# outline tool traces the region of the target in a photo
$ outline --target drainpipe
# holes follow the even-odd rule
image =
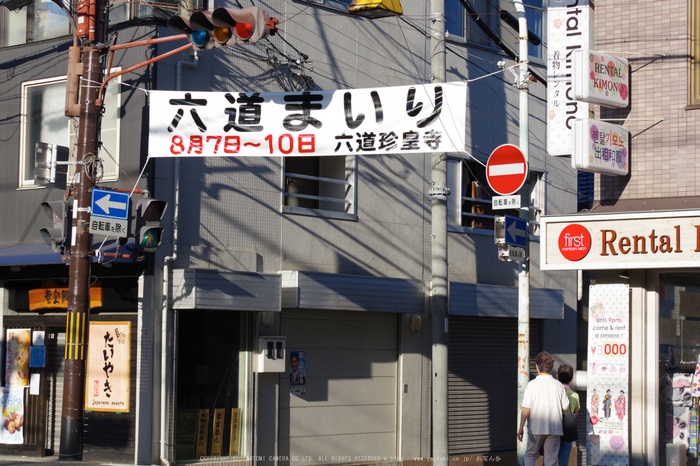
[[[179,211],[180,160],[177,156],[174,160],[174,190],[173,239],[172,254],[164,258],[163,279],[162,317],[161,328],[161,400],[160,445],[160,460],[162,465],[171,466],[171,461],[167,458],[166,449],[167,435],[168,429],[166,429],[168,408],[167,390],[168,386],[167,381],[168,349],[168,334],[169,310],[171,301],[170,264],[177,259]],[[185,66],[193,68],[198,67],[198,57],[195,50],[192,61],[179,60],[177,64],[176,79],[176,90],[182,90],[182,70]]]

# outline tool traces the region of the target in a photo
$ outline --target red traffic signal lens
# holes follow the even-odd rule
[[[248,23],[237,22],[235,25],[236,34],[240,39],[247,40],[252,36],[252,32],[253,28],[252,24]]]

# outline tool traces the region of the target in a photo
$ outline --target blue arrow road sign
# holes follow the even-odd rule
[[[129,194],[120,192],[97,189],[92,189],[91,215],[110,219],[121,220],[128,220],[129,214]]]
[[[527,246],[527,223],[525,219],[508,215],[504,215],[505,219],[504,225],[505,229],[505,243],[512,246],[524,248]]]

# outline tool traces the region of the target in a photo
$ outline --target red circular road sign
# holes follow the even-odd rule
[[[510,144],[505,144],[496,148],[489,157],[486,167],[486,174],[488,183],[492,190],[498,194],[503,195],[510,195],[520,190],[524,183],[528,175],[528,165],[524,155],[518,147]]]

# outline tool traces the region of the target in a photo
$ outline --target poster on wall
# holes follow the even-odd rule
[[[26,386],[29,384],[29,351],[31,339],[31,329],[7,329],[6,340],[6,358],[5,381],[6,385],[11,387]]]
[[[85,398],[85,409],[93,411],[118,412],[123,413],[129,412],[130,358],[130,322],[91,322],[89,332],[89,346],[88,353]]]
[[[290,353],[290,393],[294,395],[305,395],[305,378],[306,374],[305,369],[305,351],[294,351]]]
[[[1,389],[2,413],[2,425],[0,428],[0,443],[9,444],[20,444],[24,443],[23,435],[24,429],[24,387],[4,387]]]
[[[587,430],[588,464],[625,466],[629,464],[628,401],[629,353],[629,286],[625,284],[611,284],[590,286],[589,309],[588,363],[588,409]]]

